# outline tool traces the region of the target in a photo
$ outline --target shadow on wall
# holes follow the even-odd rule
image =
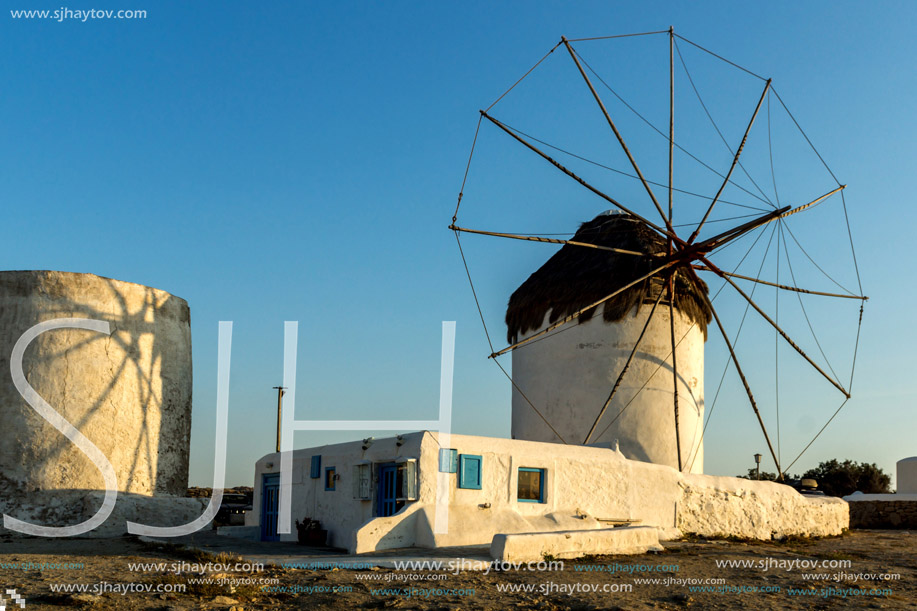
[[[0,459],[0,487],[13,484],[24,491],[51,489],[101,489],[104,481],[94,464],[74,445],[32,409],[17,391],[10,376],[10,357],[14,344],[24,332],[39,322],[61,318],[85,318],[109,322],[112,334],[79,329],[55,329],[35,337],[24,354],[23,367],[27,380],[39,395],[95,444],[115,467],[120,490],[143,494],[161,493],[184,496],[187,486],[192,377],[191,360],[190,311],[185,301],[160,290],[88,274],[41,271],[0,272]]]

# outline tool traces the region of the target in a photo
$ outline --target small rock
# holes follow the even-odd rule
[[[235,605],[239,603],[239,601],[226,596],[216,596],[211,602],[215,604],[228,605]]]
[[[94,604],[99,599],[92,594],[84,593],[70,595],[70,600],[77,603]]]

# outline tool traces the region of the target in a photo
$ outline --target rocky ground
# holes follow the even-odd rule
[[[109,540],[0,537],[0,590],[13,590],[25,599],[25,609],[70,608],[168,610],[211,609],[401,609],[474,610],[535,609],[544,611],[610,609],[782,609],[917,608],[917,532],[886,530],[856,530],[842,537],[766,542],[692,539],[666,544],[665,552],[635,556],[605,556],[565,562],[563,570],[462,571],[457,574],[418,570],[290,570],[268,567],[263,571],[206,571],[206,563],[233,564],[243,560],[237,557],[207,555],[182,548],[144,543],[133,538]],[[84,587],[86,592],[61,592],[65,588]],[[271,585],[244,583],[248,580],[268,580]],[[130,567],[134,563],[163,565],[159,567]]]

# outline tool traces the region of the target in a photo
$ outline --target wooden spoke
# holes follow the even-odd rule
[[[722,274],[727,276],[770,286],[789,291],[832,297],[852,299],[856,299],[864,301],[870,299],[865,296],[847,294],[841,294],[810,290],[771,282],[752,277],[729,272],[721,271]],[[703,265],[693,264],[692,268],[697,270],[704,271],[713,272],[713,270]]]
[[[670,333],[672,348],[673,393],[677,462],[680,473],[683,469],[680,438],[679,415],[678,388],[678,378],[676,354],[676,349],[677,345],[675,337],[674,292],[673,282],[674,278],[674,274],[670,274],[668,281],[669,304],[670,320]]]
[[[668,176],[668,227],[672,227],[673,213],[674,137],[674,34],[673,27],[669,27],[669,49],[670,69],[669,74],[670,104],[669,127]],[[680,473],[683,469],[679,424],[678,385],[678,381],[674,319],[674,288],[673,283],[674,271],[668,278],[667,286],[669,301],[670,323],[670,332],[672,348],[673,383],[673,395],[677,462]],[[672,242],[668,239],[668,255],[672,255]]]
[[[546,238],[538,236],[534,236],[477,230],[465,228],[450,224],[449,229],[462,232],[521,240],[578,246],[602,250],[622,254],[645,257],[655,255],[640,252],[577,241]]]
[[[769,223],[776,219],[783,213],[790,210],[789,206],[770,212],[760,217],[703,241],[693,246],[699,252],[708,252],[729,242],[759,227]]]
[[[780,466],[780,462],[775,452],[771,442],[765,425],[759,411],[751,389],[739,363],[732,344],[712,303],[706,293],[700,292],[711,312],[719,330],[727,346],[732,361],[742,382],[754,413],[759,423],[769,450],[777,468],[779,481],[783,481],[783,473]]]
[[[715,273],[721,277],[737,291],[784,339],[793,348],[814,368],[844,395],[849,398],[850,396],[849,392],[835,380],[830,376],[804,352],[779,326],[776,322],[772,319],[734,282],[721,270],[704,257],[699,258]]]
[[[669,232],[674,233],[670,220],[666,215],[641,171],[623,138],[610,116],[604,104],[586,73],[568,40],[562,36],[562,41],[585,81],[607,122],[608,123],[636,173],[653,203],[666,225]]]
[[[555,167],[575,180],[583,186],[611,204],[615,207],[631,215],[664,236],[670,237],[675,243],[683,246],[687,244],[673,232],[659,226],[633,211],[611,197],[589,184],[581,178],[545,153],[518,135],[505,125],[482,110],[481,114],[499,128],[550,163]]]
[[[841,191],[846,188],[846,185],[840,185],[840,186],[818,198],[808,203],[781,214],[779,218],[784,218],[802,211]]]

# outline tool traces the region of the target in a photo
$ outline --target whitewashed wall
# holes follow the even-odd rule
[[[293,516],[318,518],[330,532],[330,543],[357,552],[408,546],[432,547],[491,543],[494,534],[602,528],[609,524],[601,519],[627,519],[661,528],[662,536],[670,538],[689,532],[705,535],[730,535],[762,539],[792,535],[838,535],[849,523],[847,503],[837,498],[804,496],[785,485],[727,477],[681,474],[669,467],[626,459],[622,454],[608,449],[459,435],[451,435],[449,445],[460,453],[483,456],[482,490],[457,489],[457,474],[442,474],[448,481],[448,533],[434,534],[436,481],[438,477],[439,434],[426,432],[404,436],[404,445],[397,449],[394,438],[376,441],[365,453],[358,442],[297,451],[295,457]],[[350,466],[366,459],[384,463],[400,455],[419,458],[419,499],[389,518],[372,518],[372,502],[352,500]],[[547,469],[545,503],[520,503],[516,497],[518,467]],[[324,492],[322,480],[309,480],[309,456],[322,453],[324,466],[334,464],[342,475],[336,492]],[[258,524],[261,473],[279,470],[279,455],[273,454],[257,461],[255,506],[249,524]]]
[[[513,381],[568,443],[582,444],[627,360],[653,306],[643,305],[617,323],[605,323],[600,312],[583,324],[572,323],[553,336],[532,342],[513,350]],[[619,443],[624,456],[637,460],[677,467],[669,307],[660,304],[614,399],[595,431],[600,434],[625,406],[630,403],[618,419],[601,435],[592,437],[591,442]],[[703,473],[703,447],[701,441],[704,407],[703,391],[704,335],[681,311],[675,310],[676,361],[679,377],[679,430],[683,471]],[[514,439],[555,442],[561,441],[515,388],[512,397],[512,435]],[[544,325],[519,339],[530,336],[547,326],[547,314]]]
[[[366,451],[362,450],[362,441],[330,445],[295,451],[293,461],[292,534],[281,535],[281,541],[297,541],[295,520],[302,520],[306,517],[321,521],[322,528],[329,530],[328,543],[337,547],[348,548],[352,546],[352,536],[355,531],[372,519],[375,500],[354,500],[353,489],[353,466],[366,460],[378,463],[394,462],[399,457],[420,458],[420,441],[426,434],[420,431],[403,436],[403,444],[399,446],[396,438],[387,438],[374,441]],[[280,472],[280,454],[272,453],[256,462],[254,487],[253,510],[246,515],[246,525],[259,525],[263,474]],[[340,477],[333,491],[325,491],[324,486],[325,468],[333,466]],[[322,455],[320,478],[310,478],[312,455]],[[396,533],[389,533],[385,539],[388,547],[399,547]],[[413,531],[405,544],[412,545],[414,536]],[[408,503],[407,510],[417,503]]]
[[[15,387],[10,373],[12,348],[24,333],[38,323],[63,318],[91,319],[109,322],[111,335],[83,329],[55,329],[42,333],[28,345],[21,364],[28,382],[40,396],[102,451],[115,469],[118,490],[143,495],[158,494],[184,496],[187,492],[191,418],[192,376],[190,310],[186,301],[154,288],[88,274],[48,271],[0,271],[0,506],[16,517],[19,504],[36,492],[52,490],[101,490],[106,486],[96,465],[30,406]]]

